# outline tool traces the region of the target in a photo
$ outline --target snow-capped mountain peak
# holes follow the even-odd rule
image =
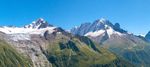
[[[100,18],[102,19],[97,19],[94,23],[98,25],[110,25],[111,27],[112,23],[110,21],[104,18]]]
[[[108,20],[104,18],[100,18],[102,19],[98,19],[97,22],[99,23],[103,23],[103,24],[107,22]]]
[[[58,32],[56,30],[57,27],[55,27],[51,25],[50,25],[43,19],[41,18],[36,21],[34,21],[30,24],[23,27],[13,27],[15,26],[11,27],[7,26],[0,27],[0,32],[2,32],[6,34],[12,38],[10,39],[14,41],[25,40],[30,40],[32,35],[37,35],[44,36],[44,34],[47,30],[49,33],[50,34],[54,32]]]
[[[71,29],[71,31],[74,35],[75,34],[83,36],[90,36],[95,37],[100,36],[106,33],[107,33],[107,34],[109,38],[112,34],[116,34],[120,36],[124,34],[126,31],[120,28],[120,24],[119,23],[113,24],[108,20],[103,18],[99,19],[95,21],[92,23],[86,23],[81,25],[81,26]]]
[[[29,25],[25,25],[24,28],[28,28],[35,29],[45,28],[53,25],[50,25],[46,22],[48,21],[46,21],[42,18],[37,19],[39,20],[34,21],[30,24]]]
[[[55,28],[58,28],[51,25],[47,23],[49,22],[47,22],[43,19],[41,18],[36,21],[33,21],[31,24],[27,25],[26,25],[23,27],[10,27],[6,26],[0,27],[0,32],[2,32],[6,34],[42,34],[46,31],[48,30],[49,31],[54,31]]]

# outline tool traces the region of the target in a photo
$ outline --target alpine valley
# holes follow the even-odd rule
[[[128,33],[127,31],[121,28],[119,23],[113,24],[108,20],[102,18],[97,20],[92,23],[85,23],[78,27],[73,28],[69,31],[67,31],[59,27],[54,26],[50,24],[46,21],[44,19],[40,18],[30,24],[23,27],[7,26],[1,26],[0,29],[0,67],[149,67],[150,65],[150,43],[149,45],[150,39],[150,32],[144,37]]]

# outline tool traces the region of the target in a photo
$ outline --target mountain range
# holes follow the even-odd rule
[[[119,23],[112,24],[110,21],[103,18],[97,20],[92,23],[85,23],[80,26],[72,28],[69,32],[59,27],[56,27],[50,24],[46,21],[41,18],[35,21],[34,21],[30,24],[23,27],[19,27],[11,26],[13,27],[4,26],[0,27],[0,67],[149,67],[150,65],[150,43],[149,45],[150,39],[150,31],[145,37],[132,34],[131,34],[127,31],[121,28]]]
[[[149,58],[150,60],[150,43],[149,45],[150,39],[150,33],[148,33],[145,37],[141,36],[137,36],[133,34],[128,33],[127,31],[121,28],[120,29],[120,24],[118,23],[113,24],[108,20],[102,18],[97,20],[92,23],[85,23],[80,25],[82,26],[72,28],[72,29],[69,31],[75,35],[87,36],[88,37],[94,41],[98,43],[99,43],[99,45],[115,53],[121,57],[122,57],[131,62],[131,63],[141,67],[143,66],[148,67],[150,63]]]

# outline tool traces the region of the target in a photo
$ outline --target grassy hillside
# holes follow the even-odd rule
[[[145,67],[149,67],[150,65],[150,60],[149,62],[150,56],[150,44],[147,43],[141,39],[133,35],[129,35],[131,36],[121,37],[116,38],[116,36],[111,37],[111,39],[109,39],[103,43],[104,44],[100,46],[104,46],[102,47],[107,48],[111,51],[122,57],[127,60],[131,63],[135,65],[137,66],[135,67],[143,67],[141,66]]]
[[[2,40],[0,40],[0,67],[32,67],[32,62],[28,59],[19,54],[19,53],[8,44]]]
[[[100,47],[90,40],[90,39],[83,37],[77,36],[79,37],[72,37],[70,38],[66,36],[62,35],[57,36],[56,34],[56,37],[50,40],[49,41],[49,46],[48,46],[46,51],[44,52],[50,62],[52,63],[53,67],[133,67],[133,65],[129,63],[118,58],[117,56],[103,48]]]

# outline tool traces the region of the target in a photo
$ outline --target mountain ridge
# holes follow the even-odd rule
[[[146,40],[144,37],[139,36],[132,34],[129,33],[125,30],[121,28],[119,23],[112,24],[111,22],[107,20],[108,21],[102,21],[105,19],[99,19],[97,22],[97,20],[90,24],[86,24],[86,23],[76,28],[72,28],[70,32],[75,35],[86,36],[88,37],[99,44],[101,46],[108,49],[108,50],[112,51],[118,55],[124,58],[137,66],[143,66],[148,67],[150,62],[149,63],[147,59],[150,59],[150,55],[149,53],[150,49],[147,47],[150,47],[150,45]],[[109,24],[106,24],[107,23]]]
[[[69,31],[74,34],[78,34],[82,36],[84,36],[84,35],[88,33],[86,32],[92,32],[100,30],[110,30],[110,33],[112,33],[112,29],[115,31],[122,33],[126,33],[128,32],[120,28],[120,24],[118,23],[117,22],[114,26],[109,20],[107,20],[103,18],[101,19],[99,19],[93,22],[94,23],[89,23],[81,24],[81,26],[79,27],[73,28]],[[81,31],[77,31],[80,30],[81,29]]]
[[[22,27],[18,28],[19,27],[1,27],[0,30],[0,39],[1,39],[8,43],[9,44],[2,44],[11,46],[15,49],[16,53],[23,55],[23,57],[31,59],[29,60],[31,64],[31,65],[25,67],[113,67],[117,66],[134,67],[134,65],[127,61],[122,58],[119,57],[113,53],[104,48],[101,47],[90,39],[86,37],[82,36],[83,37],[77,36],[75,36],[59,27],[51,26],[47,26],[47,25],[43,27],[40,26],[42,22],[44,21],[40,19],[41,22],[37,25],[34,26],[35,23],[26,28]],[[23,63],[19,63],[13,64],[11,65],[17,66],[17,64],[27,65],[24,63],[24,59],[22,60],[17,60],[19,61],[23,61]],[[1,58],[2,53],[1,55],[0,53],[0,61],[2,57]],[[11,58],[6,59],[9,60],[11,60]],[[2,62],[4,61],[5,63],[5,60],[2,60]],[[6,56],[4,55],[4,57],[8,57]],[[17,58],[21,58],[19,57],[17,56]],[[4,66],[8,66],[6,65],[4,64]],[[11,51],[10,54],[12,53]],[[1,62],[0,64],[1,66]]]
[[[134,66],[138,67],[143,66],[148,67],[150,62],[147,60],[150,59],[150,46],[145,39],[145,38],[131,34],[130,34],[125,30],[121,28],[119,23],[112,24],[110,21],[102,18],[97,20],[92,23],[84,23],[79,27],[74,28],[69,32],[59,27],[56,27],[52,25],[48,24],[48,22],[41,18],[37,20],[28,25],[26,25],[23,27],[10,27],[4,26],[6,27],[0,27],[0,39],[6,41],[9,45],[14,47],[18,53],[23,54],[26,58],[30,58],[32,62],[30,62],[33,66],[34,67],[69,67],[69,66],[73,67],[77,67],[77,66],[81,67],[85,66],[100,67],[106,66],[111,67],[117,66],[134,67]],[[77,64],[72,64],[75,63]]]

